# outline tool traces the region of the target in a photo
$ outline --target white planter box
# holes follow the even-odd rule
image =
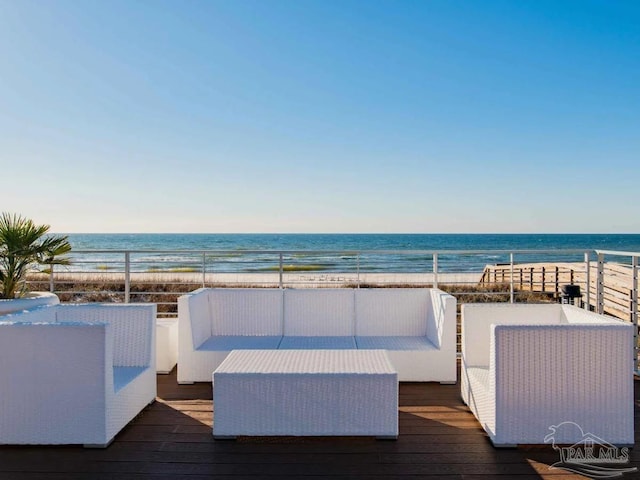
[[[156,369],[157,373],[164,374],[170,373],[177,363],[178,355],[178,322],[176,318],[158,318],[156,321]]]

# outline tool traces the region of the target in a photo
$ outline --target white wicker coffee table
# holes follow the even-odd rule
[[[233,350],[213,374],[213,436],[218,439],[234,438],[239,436],[369,436],[392,439],[398,437],[398,386],[397,373],[389,362],[386,352],[379,350]]]

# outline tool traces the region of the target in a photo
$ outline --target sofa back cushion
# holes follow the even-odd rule
[[[275,336],[282,335],[283,329],[282,322],[283,294],[281,289],[265,288],[259,288],[225,289],[212,289],[208,291],[212,335],[225,336],[237,336],[241,335],[262,336]]]
[[[156,317],[156,310],[155,305],[125,304],[111,304],[90,303],[86,304],[63,304],[51,307],[57,309],[57,321],[64,322],[105,323],[111,325],[113,340],[113,366],[141,367],[150,366],[152,357],[152,340],[154,336]]]
[[[484,324],[504,324],[508,325],[513,324],[558,324],[562,323],[563,316],[562,305],[554,303],[534,304],[488,303],[482,304],[464,304],[462,308],[462,315],[472,321]],[[483,336],[487,339],[490,337],[488,327]]]
[[[309,288],[309,289],[285,289],[284,294],[284,334],[290,336],[354,336],[354,289]]]
[[[211,315],[209,305],[209,289],[203,288],[194,291],[187,295],[181,296],[178,300],[179,326],[179,335],[181,346],[184,341],[184,347],[179,347],[179,350],[186,351],[186,345],[192,345],[192,347],[197,348],[210,338],[212,334],[212,328]]]
[[[355,294],[355,303],[356,319],[355,324],[357,336],[425,336],[427,332],[427,322],[430,306],[430,290],[422,288],[403,289],[399,288],[377,288],[375,289],[356,289]]]
[[[468,303],[461,306],[462,354],[463,360],[467,366],[475,366],[488,367],[490,362],[490,347],[492,339],[492,325],[559,325],[562,321],[562,306],[558,304],[526,304],[492,303],[476,304]]]

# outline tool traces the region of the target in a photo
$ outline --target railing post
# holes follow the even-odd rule
[[[360,288],[360,252],[356,253],[356,259],[357,277],[357,288]]]
[[[510,303],[513,304],[515,299],[514,296],[514,257],[513,253],[510,253]]]
[[[202,257],[202,286],[204,289],[206,282],[206,252],[203,252]]]
[[[603,253],[598,253],[597,267],[596,292],[597,314],[604,314],[604,257],[605,257]]]
[[[530,284],[529,289],[530,291],[534,291],[535,286],[534,277],[534,267],[530,267]]]
[[[53,293],[54,293],[55,290],[54,285],[54,264],[50,264],[50,278],[49,282],[50,292]]]
[[[433,257],[433,267],[434,277],[433,286],[434,288],[438,288],[438,254],[434,252]]]
[[[283,254],[281,251],[279,254],[279,288],[283,289]]]
[[[518,269],[519,277],[518,275],[519,285],[519,290],[523,290],[523,279],[524,273],[522,268],[520,268]]]
[[[125,303],[130,303],[130,252],[126,250],[125,255]]]
[[[585,284],[586,296],[585,309],[590,310],[591,308],[591,290],[590,283],[591,285],[590,276],[590,263],[589,252],[585,252],[584,256],[586,277],[585,275]]]
[[[631,320],[634,327],[634,371],[638,372],[638,348],[639,350],[638,341],[638,261],[639,257],[635,255],[632,259],[632,290],[631,313]]]

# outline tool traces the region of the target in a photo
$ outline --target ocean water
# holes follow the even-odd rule
[[[494,251],[543,250],[548,252],[514,253],[515,263],[583,261],[585,254],[558,252],[562,250],[577,250],[581,251],[606,250],[640,252],[640,234],[68,234],[72,248],[72,265],[65,268],[71,271],[98,271],[121,270],[125,267],[123,250],[130,250],[131,271],[202,271],[203,263],[207,272],[259,272],[278,271],[279,255],[267,251],[284,251],[283,262],[287,271],[348,272],[357,270],[371,272],[433,272],[433,255],[415,251],[438,251],[438,270],[444,272],[481,272],[486,264],[509,263],[509,255]],[[466,254],[445,253],[457,250],[482,250],[482,253]],[[390,250],[404,253],[383,254],[374,252]],[[202,251],[216,251],[202,255]]]

